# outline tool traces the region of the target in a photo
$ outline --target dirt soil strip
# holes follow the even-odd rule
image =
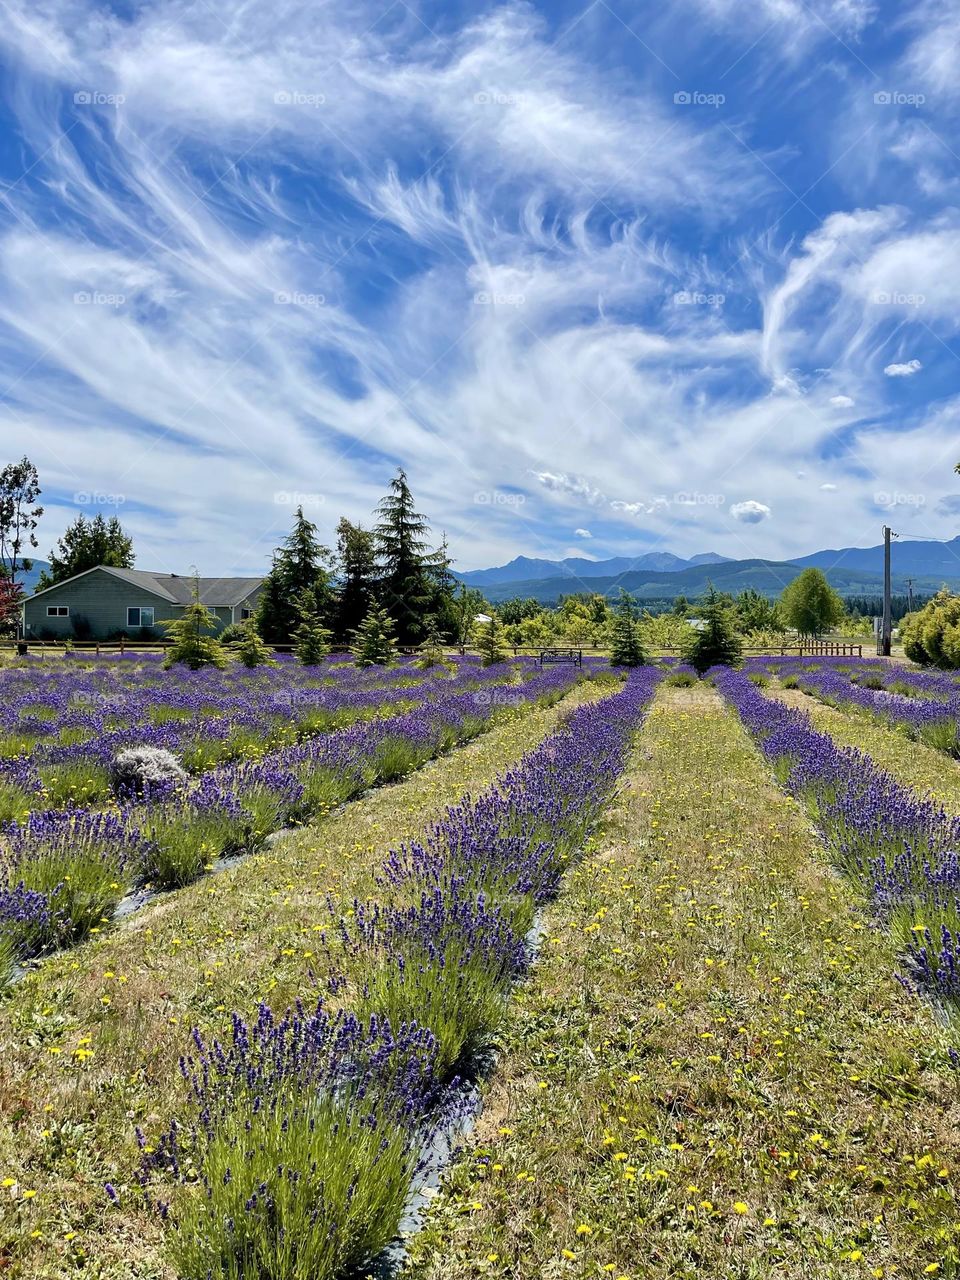
[[[875,721],[865,712],[835,708],[800,690],[786,689],[774,682],[762,692],[806,713],[817,730],[828,735],[839,745],[852,747],[867,753],[878,766],[891,774],[900,782],[924,794],[929,794],[951,812],[960,813],[960,765],[946,753],[911,738],[897,727]]]
[[[281,1010],[299,996],[314,1001],[319,993],[311,971],[320,930],[329,924],[326,895],[348,902],[373,892],[373,877],[389,850],[424,833],[448,804],[480,791],[548,734],[575,705],[610,694],[610,684],[585,684],[550,709],[525,708],[455,752],[430,763],[398,784],[380,788],[230,869],[154,901],[121,926],[53,958],[0,1001],[0,1276],[25,1280],[82,1275],[100,1280],[156,1280],[170,1276],[159,1259],[159,1223],[137,1208],[130,1189],[140,1160],[133,1127],[156,1128],[182,1090],[177,1057],[189,1049],[190,1029],[228,1038],[231,1010],[253,1015],[261,999]],[[103,1189],[108,1181],[120,1190],[120,1206],[112,1206]]]
[[[574,872],[550,912],[541,961],[515,1000],[508,1042],[472,1146],[450,1173],[413,1248],[412,1272],[420,1280],[579,1277],[824,1280],[832,1277],[955,1275],[960,1218],[954,1192],[960,1176],[960,1109],[949,1051],[956,1039],[890,975],[896,964],[886,935],[867,926],[853,892],[837,877],[798,806],[779,789],[733,713],[710,689],[662,690],[642,734],[630,776],[591,857]]]

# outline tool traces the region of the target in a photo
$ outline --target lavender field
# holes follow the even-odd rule
[[[784,1275],[957,1275],[955,1168],[959,1167],[960,787],[950,792],[958,687],[951,677],[868,660],[763,658],[697,675],[679,662],[618,671],[601,662],[543,668],[524,658],[483,667],[469,656],[423,670],[412,660],[361,670],[337,658],[248,670],[166,671],[150,659],[25,664],[3,671],[0,932],[7,982],[0,1004],[0,1260],[18,1278],[90,1273],[104,1280],[353,1280],[357,1277]],[[917,785],[917,755],[929,777],[943,776],[948,802]],[[850,746],[862,734],[882,753]]]

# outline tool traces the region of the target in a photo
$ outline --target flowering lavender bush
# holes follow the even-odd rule
[[[171,1185],[170,1202],[160,1201],[160,1212],[171,1220],[170,1251],[179,1275],[198,1280],[317,1280],[345,1273],[376,1254],[395,1236],[423,1145],[442,1118],[431,1066],[435,1044],[430,1033],[415,1026],[392,1029],[388,1023],[329,1015],[320,1004],[311,1014],[299,1007],[279,1020],[263,1005],[253,1028],[234,1016],[232,1044],[207,1044],[195,1032],[194,1053],[181,1064],[188,1091],[188,1117],[172,1124],[143,1162],[143,1179],[152,1187],[166,1179]]]
[[[0,836],[0,931],[13,939],[13,944],[22,954],[31,955],[82,939],[93,929],[108,921],[130,881],[133,867],[146,851],[140,832],[121,815],[80,810],[35,811],[22,823],[9,823]],[[24,915],[23,903],[29,902],[30,910]]]

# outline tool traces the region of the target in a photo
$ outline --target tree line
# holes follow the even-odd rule
[[[266,644],[306,643],[312,653],[331,643],[352,644],[364,628],[371,654],[389,637],[393,644],[415,648],[431,640],[439,644],[465,644],[480,596],[460,586],[453,575],[445,537],[434,547],[428,520],[417,509],[405,472],[400,468],[374,512],[370,528],[342,517],[337,526],[335,548],[326,547],[301,506],[295,510],[292,529],[275,551],[250,625]],[[39,545],[36,529],[43,514],[38,470],[26,457],[0,470],[0,628],[15,623],[23,597],[22,575],[33,568],[31,554]],[[48,588],[97,566],[133,569],[136,559],[133,540],[116,516],[79,514],[49,553],[49,564],[38,579],[37,590]],[[239,642],[244,635],[229,627],[225,640]],[[191,631],[197,633],[197,615],[192,616]]]

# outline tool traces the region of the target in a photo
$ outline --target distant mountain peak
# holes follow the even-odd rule
[[[669,572],[705,565],[727,563],[730,559],[713,552],[702,553],[689,559],[684,559],[668,551],[649,551],[635,555],[592,560],[579,556],[555,560],[542,559],[519,555],[504,565],[485,569],[469,571],[456,575],[469,585],[480,588],[498,586],[511,582],[526,583],[562,577],[571,579],[571,590],[577,590],[576,584],[579,580],[582,589],[589,590],[589,580],[596,578],[615,578],[619,575],[638,571]]]

